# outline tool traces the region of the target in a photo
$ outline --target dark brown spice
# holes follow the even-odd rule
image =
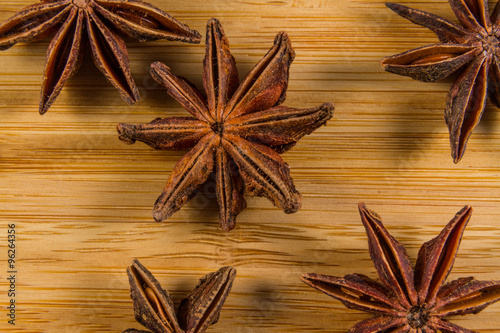
[[[403,245],[390,235],[383,225],[379,216],[374,212],[367,209],[364,204],[360,204],[359,209],[368,237],[370,255],[382,283],[360,274],[347,275],[342,278],[312,273],[304,274],[301,278],[305,283],[322,292],[341,301],[346,307],[376,314],[377,316],[360,322],[348,331],[352,333],[399,332],[416,333],[420,332],[435,333],[474,333],[464,328],[443,319],[450,315],[476,314],[488,306],[500,300],[500,281],[478,281],[471,277],[461,278],[445,284],[456,257],[463,233],[472,213],[472,208],[464,207],[448,224],[437,237],[426,243],[420,248],[415,268],[411,267],[409,258]]]
[[[48,110],[59,94],[67,80],[76,73],[82,60],[82,54],[85,43],[89,43],[95,65],[99,68],[113,86],[118,89],[123,99],[130,104],[139,100],[138,90],[131,74],[127,49],[123,40],[118,34],[123,34],[142,41],[165,39],[194,43],[200,43],[201,35],[182,24],[166,13],[148,3],[138,0],[117,1],[113,0],[46,0],[24,8],[0,26],[0,50],[5,50],[19,42],[28,42],[45,37],[56,32],[48,48],[46,64],[40,99],[40,115]]]
[[[194,289],[181,303],[176,314],[172,300],[169,292],[163,289],[156,279],[137,259],[127,270],[130,286],[130,294],[134,304],[134,312],[136,320],[150,331],[127,329],[123,333],[137,333],[141,332],[164,333],[200,333],[204,332],[218,321],[221,309],[230,291],[237,271],[231,266],[224,267],[215,272],[205,275]]]
[[[165,220],[182,207],[209,178],[213,171],[215,175],[217,200],[219,205],[219,221],[224,231],[234,229],[236,216],[247,206],[243,195],[244,191],[250,195],[266,197],[287,213],[297,212],[301,205],[301,197],[295,188],[287,165],[279,155],[293,147],[299,139],[323,125],[333,116],[333,106],[330,102],[311,109],[295,109],[279,105],[285,100],[290,65],[295,56],[286,32],[279,32],[271,49],[240,83],[234,59],[229,50],[229,44],[219,22],[212,18],[207,25],[206,55],[203,63],[204,67],[203,82],[206,98],[193,85],[184,79],[173,75],[168,67],[158,62],[151,64],[151,73],[154,79],[166,87],[168,93],[195,117],[175,117],[155,120],[146,124],[118,124],[119,138],[130,145],[139,140],[157,149],[180,150],[191,149],[175,166],[163,192],[155,203],[153,214],[156,221]]]
[[[444,116],[449,130],[453,161],[457,164],[464,155],[468,139],[479,122],[485,108],[487,95],[495,106],[500,107],[500,1],[496,5],[494,11],[489,16],[487,0],[449,0],[450,5],[461,25],[459,25],[433,14],[392,3],[385,3],[389,8],[398,14],[414,23],[428,28],[436,34],[441,43],[426,46],[382,59],[381,65],[387,71],[401,75],[405,75],[424,82],[431,82],[442,79],[456,72],[460,73],[448,94]]]

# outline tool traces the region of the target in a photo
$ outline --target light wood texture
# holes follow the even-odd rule
[[[265,199],[247,197],[248,207],[238,218],[237,229],[225,234],[219,229],[215,199],[198,196],[165,223],[155,223],[151,216],[152,205],[161,192],[172,169],[183,153],[156,151],[141,143],[129,147],[118,140],[115,127],[118,122],[144,123],[156,118],[187,113],[148,76],[148,67],[152,61],[162,61],[201,87],[204,46],[162,41],[143,43],[127,41],[132,71],[141,91],[142,102],[128,107],[87,57],[78,74],[70,80],[51,109],[43,116],[38,115],[38,100],[48,41],[17,45],[0,53],[0,272],[0,331],[19,332],[117,332],[140,325],[135,323],[125,269],[134,258],[140,259],[179,303],[201,276],[224,265],[234,265],[239,272],[218,323],[209,332],[344,332],[370,314],[345,309],[342,304],[306,286],[298,279],[302,273],[313,272],[340,276],[355,272],[377,277],[367,251],[367,239],[356,208],[360,200],[381,215],[389,231],[406,246],[414,263],[420,244],[434,237],[464,204],[475,207],[450,279],[472,275],[481,280],[500,278],[500,113],[489,103],[482,121],[471,138],[464,159],[457,165],[453,165],[443,113],[451,78],[438,83],[423,83],[384,72],[378,64],[381,57],[438,41],[432,33],[397,16],[385,7],[383,0],[320,0],[246,1],[224,0],[184,1],[149,0],[204,35],[206,21],[213,16],[221,19],[242,77],[267,52],[277,31],[288,31],[297,56],[292,66],[286,106],[311,107],[331,100],[337,108],[333,119],[282,156],[290,166],[297,189],[303,194],[303,208],[296,214],[286,215]],[[6,324],[7,223],[17,224],[17,326]],[[480,332],[499,332],[500,304],[495,304],[479,314],[452,318],[455,323]],[[455,20],[446,1],[400,0],[405,4]],[[5,20],[32,0],[0,0],[0,21]]]

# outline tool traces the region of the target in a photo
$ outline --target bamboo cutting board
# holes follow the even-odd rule
[[[115,128],[118,122],[143,123],[158,117],[187,114],[147,73],[150,62],[163,62],[201,87],[204,46],[162,41],[143,43],[127,41],[132,70],[141,92],[142,102],[128,107],[87,57],[78,74],[67,83],[59,98],[45,116],[38,116],[38,101],[48,41],[19,45],[0,53],[0,272],[1,332],[118,332],[141,325],[135,323],[125,268],[137,257],[157,278],[178,302],[194,287],[201,276],[227,264],[237,267],[238,274],[219,321],[209,332],[345,332],[357,322],[371,315],[342,307],[341,303],[308,287],[299,280],[301,273],[312,272],[341,276],[356,272],[375,277],[376,273],[369,257],[367,239],[356,208],[360,200],[381,215],[390,233],[406,246],[414,263],[420,245],[434,237],[464,204],[473,205],[474,211],[449,280],[472,275],[481,280],[500,279],[500,112],[489,103],[482,121],[471,138],[463,161],[453,165],[443,113],[446,95],[452,80],[427,84],[381,71],[379,58],[438,41],[430,31],[414,25],[388,10],[382,0],[285,0],[281,1],[149,0],[153,4],[204,34],[206,21],[213,16],[221,19],[242,77],[270,49],[275,34],[282,29],[288,32],[297,56],[292,66],[286,106],[305,108],[331,101],[337,106],[333,119],[282,156],[291,168],[296,187],[303,194],[303,207],[297,214],[285,215],[266,199],[247,197],[248,207],[238,218],[237,229],[223,234],[218,225],[216,200],[208,195],[196,197],[165,223],[155,223],[151,216],[152,205],[161,192],[172,169],[183,153],[156,151],[141,143],[129,147],[118,140]],[[16,224],[16,326],[7,324],[7,224]],[[499,332],[500,323],[500,302],[479,314],[452,318],[452,322],[480,332]],[[447,1],[400,0],[399,2],[455,20]],[[0,0],[0,22],[33,1],[29,0]]]

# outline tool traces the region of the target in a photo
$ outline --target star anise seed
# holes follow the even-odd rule
[[[236,269],[230,266],[224,267],[215,272],[205,275],[194,289],[181,303],[176,314],[170,293],[162,288],[156,279],[138,260],[134,260],[132,265],[127,268],[130,286],[130,295],[134,304],[135,319],[150,331],[127,329],[124,333],[142,332],[157,333],[202,333],[218,321],[221,309],[230,291],[236,275]]]
[[[234,228],[236,216],[247,206],[243,194],[245,190],[250,195],[266,197],[287,213],[297,212],[301,205],[301,196],[295,189],[288,166],[278,154],[289,150],[302,137],[323,125],[333,116],[333,106],[329,102],[312,109],[294,109],[279,105],[284,101],[288,83],[289,67],[295,55],[286,32],[279,32],[271,49],[240,83],[234,59],[229,50],[229,44],[219,22],[215,19],[210,19],[207,28],[206,55],[203,63],[204,67],[203,83],[206,94],[206,98],[189,82],[172,74],[168,67],[158,62],[151,64],[151,73],[154,79],[166,87],[168,93],[178,101],[194,117],[175,117],[155,120],[142,125],[118,124],[119,139],[130,144],[139,140],[157,149],[180,150],[191,149],[176,165],[162,194],[155,203],[153,214],[156,221],[167,219],[193,197],[197,189],[208,181],[210,174],[215,172],[216,192],[219,209],[219,220],[223,230],[228,231]]]
[[[114,87],[118,89],[121,96],[127,103],[132,104],[139,100],[139,93],[130,71],[128,53],[124,42],[119,33],[144,41],[163,39],[174,40],[192,43],[200,43],[201,37],[199,33],[182,24],[166,13],[148,3],[138,0],[45,0],[41,2],[27,6],[0,26],[0,50],[5,50],[19,42],[27,42],[43,38],[56,31],[48,49],[40,100],[40,114],[44,114],[50,107],[60,93],[67,80],[76,73],[81,62],[85,43],[89,44],[95,64]]]
[[[439,39],[440,43],[425,46],[382,59],[381,65],[387,71],[401,75],[405,75],[424,82],[430,82],[442,79],[454,73],[460,73],[448,94],[444,115],[449,131],[452,154],[455,163],[459,162],[464,154],[467,142],[472,132],[479,122],[485,108],[487,95],[495,106],[500,107],[500,2],[497,2],[493,13],[489,16],[487,0],[449,0],[450,6],[461,24],[457,24],[436,15],[397,4],[391,3],[385,3],[389,8],[398,14],[414,23],[428,28],[434,32]]]
[[[403,245],[388,233],[378,215],[361,203],[359,207],[362,221],[367,233],[370,255],[381,282],[360,274],[347,275],[342,278],[312,273],[301,275],[303,282],[324,293],[339,300],[348,308],[374,313],[376,317],[359,322],[348,332],[353,333],[397,332],[402,333],[432,332],[453,333],[475,333],[452,323],[444,318],[450,315],[476,314],[488,306],[500,300],[500,281],[477,281],[473,277],[461,278],[445,284],[446,279],[451,271],[464,231],[472,213],[472,208],[466,206],[453,218],[437,237],[423,244],[419,252],[415,268],[411,267],[409,258]]]

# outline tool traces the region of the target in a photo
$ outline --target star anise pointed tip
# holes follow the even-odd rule
[[[287,32],[285,31],[279,31],[276,36],[280,36],[278,37],[281,38],[284,40],[289,40],[289,36]]]
[[[131,105],[135,104],[140,101],[141,98],[140,97],[139,92],[136,86],[132,87],[132,93],[127,95],[124,99],[125,100],[127,104]]]
[[[335,108],[333,104],[334,103],[328,102],[323,104],[320,107],[320,109],[327,112],[330,116],[330,117],[333,116],[333,115]]]
[[[459,152],[457,150],[453,150],[452,152],[452,156],[454,164],[458,164],[461,160],[463,156],[465,151]]]
[[[380,62],[380,66],[386,71],[388,71],[387,68],[388,67],[387,60],[391,57],[385,57],[381,59]]]
[[[385,2],[385,6],[394,11],[396,11],[398,7],[401,7],[402,5],[390,2]]]
[[[459,139],[456,139],[452,137],[454,135],[450,134],[451,155],[453,159],[454,164],[458,164],[462,159],[465,153],[466,144],[462,144]]]
[[[222,37],[220,36],[225,36],[225,33],[221,23],[217,18],[212,17],[207,23],[206,32],[207,30],[207,48],[208,46],[208,41],[211,35],[215,33],[214,37],[217,36]]]
[[[335,108],[333,103],[331,102],[327,102],[322,104],[322,108],[327,108],[331,110],[334,110]]]
[[[207,23],[207,27],[210,26],[221,26],[221,24],[219,20],[217,18],[213,17],[209,19]]]
[[[207,47],[209,47],[209,40],[213,38],[217,39],[224,39],[225,37],[225,33],[221,23],[218,19],[214,18],[211,18],[207,23],[206,31],[207,31],[206,40],[207,38]]]
[[[221,220],[220,223],[221,227],[224,232],[228,232],[234,229],[236,225],[235,217],[232,218],[228,220]]]
[[[471,212],[472,214],[473,208],[471,206],[467,205],[465,205],[462,209],[462,210],[466,210]]]
[[[359,212],[362,217],[365,217],[369,215],[373,215],[374,216],[378,219],[380,219],[380,217],[378,214],[367,208],[365,202],[359,202],[358,204],[358,208]]]
[[[135,125],[132,124],[120,123],[117,126],[118,135],[120,140],[128,144],[132,144],[136,142],[136,132]]]
[[[300,276],[300,280],[304,283],[310,287],[317,289],[318,287],[321,283],[322,282],[318,280],[319,275],[315,273],[305,273]]]
[[[232,288],[232,285],[236,277],[237,273],[237,269],[231,266],[224,266],[217,271],[223,275],[222,281],[223,279],[224,283],[229,290],[228,291]]]
[[[466,205],[456,214],[459,216],[464,216],[467,222],[470,218],[473,212],[473,208],[471,206],[467,205]]]
[[[155,208],[153,211],[153,217],[156,222],[161,222],[165,220],[167,218],[163,212],[159,209]]]
[[[138,259],[133,259],[131,264],[127,268],[126,270],[129,275],[136,275],[134,274],[138,271],[147,271],[147,269],[142,265]]]
[[[199,31],[193,30],[191,35],[190,38],[190,42],[194,44],[197,44],[201,43],[202,37],[202,35],[198,32]]]
[[[358,209],[361,217],[362,222],[365,226],[365,228],[370,228],[374,225],[371,224],[374,223],[382,225],[381,218],[377,213],[367,208],[365,203],[361,201],[358,205]]]
[[[363,202],[359,202],[358,205],[359,212],[360,211],[366,209],[367,209],[366,206],[367,205]]]
[[[159,61],[157,61],[150,64],[150,73],[151,75],[156,81],[161,82],[163,77],[167,76],[172,75],[172,73],[169,67],[163,63]]]
[[[291,51],[294,56],[295,54],[291,45],[291,40],[287,32],[285,31],[281,31],[276,34],[274,43],[277,44],[282,44],[286,46]]]
[[[291,214],[296,212],[301,209],[302,203],[302,197],[300,193],[298,192],[294,192],[296,193],[293,193],[290,199],[286,201],[283,210],[286,214]]]
[[[4,45],[4,43],[0,43],[0,51],[4,51],[10,48],[14,45],[16,44],[8,43],[10,44],[5,43]]]
[[[321,274],[313,273],[305,273],[300,276],[300,280],[309,286],[314,288],[332,297],[331,290],[332,282],[336,281],[343,280],[343,278],[338,278],[333,276]]]
[[[139,91],[135,83],[131,77],[129,78],[131,79],[127,80],[128,88],[124,89],[119,89],[119,92],[123,100],[129,105],[133,105],[140,101],[140,98]]]
[[[397,3],[387,2],[385,4],[387,8],[388,8],[397,14],[406,18],[407,17],[403,14],[407,13],[412,10],[412,9],[408,7]]]
[[[220,267],[219,272],[221,272],[225,277],[226,275],[226,279],[231,280],[233,280],[235,277],[237,272],[236,268],[235,268],[231,266],[225,266],[221,268]]]
[[[305,273],[301,275],[300,278],[303,282],[311,286],[312,280],[316,274],[314,273]]]
[[[54,99],[50,99],[44,98],[43,94],[39,105],[39,114],[42,115],[43,115],[48,111],[52,104],[53,100]]]
[[[172,216],[172,214],[177,210],[172,210],[172,208],[164,203],[162,201],[163,193],[157,200],[157,201],[154,206],[152,213],[153,217],[156,222],[162,222]]]

